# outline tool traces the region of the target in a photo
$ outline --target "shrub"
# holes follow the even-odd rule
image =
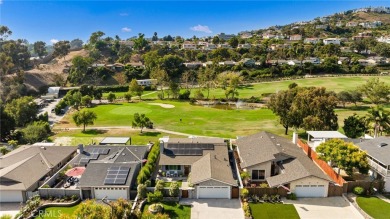
[[[184,91],[184,92],[179,94],[179,99],[182,100],[188,100],[190,96],[191,93],[190,90],[188,90]]]
[[[153,203],[160,202],[163,200],[163,195],[161,191],[156,191],[153,193],[149,192],[147,195],[147,199],[149,203]]]
[[[364,194],[365,191],[364,188],[358,186],[354,187],[353,192],[353,193],[357,195],[361,195]]]
[[[251,217],[251,214],[249,204],[246,202],[243,203],[243,208],[245,216],[246,217]]]
[[[142,199],[143,199],[146,197],[147,189],[146,191],[146,186],[143,184],[139,184],[137,188],[137,196]]]
[[[266,183],[262,183],[258,186],[261,188],[269,188],[269,185]]]
[[[161,192],[164,188],[164,182],[162,180],[158,180],[156,181],[155,190],[153,191],[157,192],[155,191],[160,191]]]
[[[200,90],[196,90],[194,96],[194,98],[200,100],[204,99],[204,95]]]
[[[2,215],[0,218],[1,219],[12,219],[12,216],[8,214],[4,214],[6,215]]]
[[[179,186],[180,185],[176,182],[172,182],[169,189],[169,195],[173,197],[177,197],[178,196],[180,191]]]
[[[150,187],[151,185],[151,181],[150,180],[146,180],[145,183],[144,183],[146,187]]]
[[[41,187],[43,188],[52,188],[47,184],[46,184]]]
[[[74,201],[78,199],[78,196],[76,195],[72,195],[71,198],[72,201]]]
[[[158,213],[163,212],[164,208],[162,204],[158,203],[154,204],[153,204],[149,206],[149,209],[153,211]]]
[[[297,198],[295,193],[289,193],[291,194],[287,194],[287,199],[294,200],[298,199]]]
[[[248,197],[249,193],[248,189],[244,188],[241,190],[241,196],[244,198]]]

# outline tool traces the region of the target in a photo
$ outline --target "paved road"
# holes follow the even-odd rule
[[[49,117],[49,122],[50,126],[52,126],[57,123],[63,118],[66,113],[62,115],[56,115],[53,111],[53,113],[51,112],[62,98],[58,98],[60,99],[55,99],[54,101],[50,103],[46,106],[42,108],[39,109],[38,115],[44,114],[46,111]],[[66,108],[65,110],[66,112],[68,108]]]

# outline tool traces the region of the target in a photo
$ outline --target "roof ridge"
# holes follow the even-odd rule
[[[38,151],[40,151],[39,154],[44,161],[45,163],[48,167],[48,168],[52,168],[53,166],[48,160],[44,154],[43,154],[41,150]]]
[[[140,161],[141,161],[141,159],[127,147],[124,147],[132,154]]]

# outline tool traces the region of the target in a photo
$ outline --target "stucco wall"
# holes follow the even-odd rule
[[[325,191],[325,193],[327,197],[328,191],[329,181],[312,176],[310,177],[308,177],[297,180],[290,183],[290,188],[291,192],[295,193],[295,189],[296,185],[324,185],[326,193]]]
[[[271,166],[272,162],[271,161],[267,161],[269,162],[265,162],[260,164],[255,165],[245,168],[246,170],[252,178],[252,170],[265,170],[265,178],[270,177],[271,175]],[[254,181],[264,181],[265,179],[263,180],[251,180]]]

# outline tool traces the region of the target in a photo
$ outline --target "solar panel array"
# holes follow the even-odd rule
[[[110,149],[111,148],[94,148],[90,153],[89,151],[89,155],[86,155],[86,154],[80,159],[79,164],[82,165],[88,164],[90,161],[91,160],[96,160],[98,159],[100,155],[107,155],[109,153]]]
[[[109,153],[110,149],[111,148],[94,148],[92,152],[90,153],[93,154],[98,154],[107,155]]]
[[[165,149],[165,151],[164,151],[166,155],[182,155],[195,156],[199,156],[203,155],[203,150],[214,150],[214,144],[207,144],[197,143],[191,144],[169,143]]]
[[[106,178],[105,176],[104,184],[107,185],[124,185],[126,182],[128,175],[130,171],[130,167],[122,166],[118,166],[116,167],[112,167],[108,168]]]

